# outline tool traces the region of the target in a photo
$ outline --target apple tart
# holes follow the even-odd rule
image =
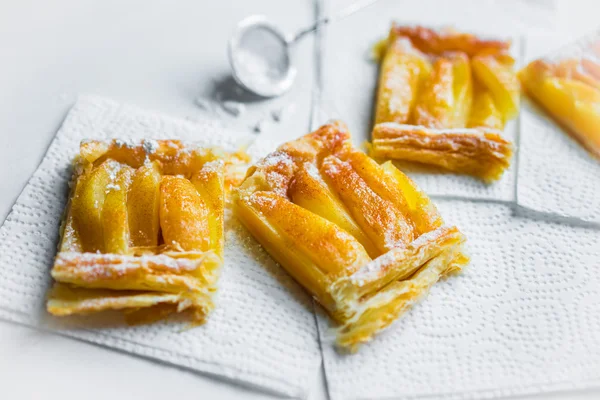
[[[513,69],[515,60],[509,55],[510,41],[483,40],[471,34],[449,31],[437,31],[422,27],[405,27],[393,25],[387,39],[378,46],[381,63],[372,140],[371,156],[378,158],[401,160],[437,166],[453,172],[473,175],[489,182],[499,179],[510,163],[513,150],[513,144],[501,136],[506,122],[517,115],[519,104],[519,82]]]
[[[337,332],[337,345],[353,352],[361,343],[371,340],[374,334],[388,326],[439,279],[450,272],[460,270],[469,260],[461,251],[466,237],[454,226],[445,225],[436,208],[425,194],[405,175],[390,162],[381,165],[352,146],[349,132],[341,122],[332,122],[294,141],[284,144],[248,170],[247,177],[234,193],[234,211],[243,224],[281,266],[318,301],[340,326]]]
[[[113,140],[111,141],[82,141],[79,155],[75,161],[70,197],[62,227],[62,237],[51,274],[55,281],[49,295],[47,310],[54,315],[86,314],[106,310],[124,310],[128,322],[150,322],[174,312],[189,310],[194,323],[201,323],[213,307],[212,297],[215,292],[219,269],[223,258],[223,231],[225,180],[228,164],[233,165],[231,159],[218,149],[188,145],[176,140],[144,140],[140,142]]]
[[[520,77],[525,93],[546,110],[557,122],[568,130],[591,154],[600,159],[600,39],[597,33],[581,47],[576,45],[574,51],[581,53],[553,61],[541,59],[532,62],[519,72]]]

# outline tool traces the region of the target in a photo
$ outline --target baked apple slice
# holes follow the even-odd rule
[[[476,56],[472,58],[472,67],[475,76],[482,85],[489,90],[505,121],[509,120],[515,117],[518,113],[520,101],[520,86],[518,78],[511,68],[504,65],[493,56],[486,55]]]
[[[371,189],[367,183],[354,169],[350,163],[343,161],[333,155],[325,158],[322,163],[321,170],[329,183],[349,210],[354,219],[366,234],[375,244],[381,253],[398,246],[403,246],[414,239],[413,227],[398,208],[389,200],[381,197]]]
[[[504,117],[496,105],[490,92],[486,89],[479,85],[475,87],[474,98],[471,111],[467,125],[468,128],[491,128],[501,130],[504,128]]]
[[[207,210],[206,216],[208,225],[209,233],[208,238],[210,243],[210,247],[214,249],[218,255],[222,257],[224,242],[223,244],[224,224],[223,218],[225,201],[224,197],[225,189],[224,172],[225,166],[222,161],[213,161],[205,164],[200,171],[191,178],[192,183],[200,195]]]
[[[464,127],[472,101],[472,80],[468,57],[462,53],[455,53],[449,56],[439,58],[433,65],[433,70],[429,78],[425,83],[416,104],[414,114],[414,124],[432,128],[453,128]]]
[[[103,222],[102,213],[104,203],[106,198],[107,186],[113,182],[120,167],[119,163],[112,160],[107,160],[97,167],[88,172],[84,172],[78,179],[76,185],[75,194],[72,199],[72,210],[73,222],[79,232],[82,247],[85,252],[104,252]]]
[[[367,237],[354,220],[344,205],[334,192],[332,192],[324,180],[316,166],[308,162],[301,165],[295,176],[295,179],[291,182],[288,194],[294,203],[334,223],[355,237],[365,248],[370,255],[375,256],[378,252],[373,242]]]
[[[174,248],[186,251],[207,251],[210,247],[210,229],[208,221],[209,210],[206,202],[198,192],[195,186],[187,179],[177,176],[163,176],[160,186],[160,225],[165,244]]]
[[[378,89],[376,113],[376,123],[383,122],[407,123],[418,95],[419,86],[425,77],[429,75],[431,68],[430,64],[426,56],[413,47],[408,39],[390,37],[392,42],[386,52],[382,63]]]
[[[124,165],[118,172],[115,181],[106,187],[107,192],[104,203],[102,213],[102,217],[104,232],[104,251],[108,253],[123,254],[127,254],[129,249],[129,232],[127,202],[127,194],[133,173],[133,168]]]
[[[152,162],[143,165],[137,169],[133,176],[131,185],[128,194],[127,206],[129,219],[129,229],[132,246],[138,247],[149,246],[157,246],[159,238],[159,192],[162,175],[159,162]]]

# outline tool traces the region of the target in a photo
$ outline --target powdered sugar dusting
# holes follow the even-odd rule
[[[313,163],[307,162],[304,165],[305,170],[308,174],[310,176],[314,179],[325,185],[326,184],[317,168]]]
[[[386,265],[390,265],[398,256],[398,252],[402,250],[393,249],[392,250],[371,261],[371,262],[361,268],[357,271],[350,277],[353,283],[357,284],[359,287],[363,285],[365,281],[370,281],[373,276],[377,276],[380,272]]]
[[[122,166],[119,162],[118,162],[114,160],[110,159],[106,161],[107,165],[107,171],[109,174],[110,181],[112,182],[116,179],[117,175],[117,173],[121,170]]]
[[[439,230],[441,229],[437,229],[423,234],[411,242],[411,247],[416,248],[424,246],[427,243],[436,239],[440,236],[443,231]]]
[[[265,158],[262,163],[265,167],[271,167],[283,164],[287,167],[291,167],[293,165],[293,161],[290,156],[286,153],[282,151],[277,151],[272,153]]]
[[[152,154],[156,152],[159,148],[159,144],[156,140],[148,139],[144,139],[143,142],[142,146],[144,150],[147,154]]]
[[[56,266],[65,265],[77,265],[78,269],[91,271],[101,269],[110,269],[116,271],[125,271],[133,269],[146,268],[153,266],[157,266],[175,271],[188,271],[195,270],[201,262],[202,258],[191,259],[183,258],[174,258],[164,254],[154,255],[130,256],[126,255],[68,252],[62,252],[57,255]]]
[[[114,191],[120,190],[120,186],[114,183],[109,183],[106,187],[106,191],[109,192],[107,191],[116,190]]]
[[[119,147],[123,147],[131,149],[136,147],[137,145],[136,141],[130,138],[125,138],[127,139],[116,139],[114,140],[114,144]]]
[[[224,161],[220,159],[216,160],[215,160],[207,162],[203,165],[202,170],[211,171],[219,171],[224,165]]]

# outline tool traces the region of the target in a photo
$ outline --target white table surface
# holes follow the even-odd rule
[[[3,53],[0,71],[0,134],[2,138],[0,178],[0,219],[4,219],[17,196],[37,166],[66,112],[80,93],[93,93],[189,119],[202,117],[202,111],[193,103],[196,96],[210,92],[215,82],[227,77],[226,41],[237,21],[253,12],[267,14],[291,31],[304,25],[314,18],[314,0],[277,1],[273,0],[204,1],[134,0],[55,0],[51,2],[37,2],[29,0],[2,0],[0,4],[0,47]],[[270,397],[210,378],[89,344],[0,321],[0,399],[115,399],[135,397],[144,399],[187,398],[228,399]],[[294,102],[296,110],[286,123],[267,133],[291,138],[308,130],[314,61],[314,45],[310,39],[298,48],[299,78],[292,92],[283,99],[253,104],[245,115],[227,122],[239,129],[246,129],[279,103]],[[575,34],[594,28],[596,11],[592,0],[582,1],[559,1],[559,29]],[[537,397],[556,400],[600,398],[599,390]],[[316,372],[310,399],[327,399],[323,372]]]

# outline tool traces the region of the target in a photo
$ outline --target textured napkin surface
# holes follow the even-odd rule
[[[383,0],[363,11],[331,26],[325,32],[323,41],[324,53],[322,66],[323,70],[320,123],[329,118],[340,118],[347,123],[358,145],[370,139],[378,77],[378,66],[371,56],[372,47],[379,40],[386,37],[392,22],[439,27],[451,26],[463,31],[474,32],[506,39],[507,31],[498,27],[515,26],[507,34],[514,35],[524,31],[524,27],[514,22],[515,16],[505,9],[511,8],[492,1],[467,2],[463,1],[424,1],[416,2]],[[515,199],[515,156],[511,166],[499,181],[489,185],[469,176],[447,173],[405,170],[429,196],[473,199],[483,199],[509,202]],[[503,136],[515,143],[517,136],[517,119],[507,123]],[[521,59],[521,39],[514,36],[511,51],[519,67]],[[345,0],[330,1],[330,11],[349,3]],[[494,23],[490,24],[492,14]]]
[[[331,344],[323,343],[322,350],[331,400],[386,398],[476,399],[568,389],[600,385],[600,244],[600,231],[596,230],[544,222],[512,216],[510,208],[504,205],[445,200],[436,202],[447,223],[456,224],[468,237],[467,249],[473,260],[463,274],[438,283],[433,287],[427,299],[417,305],[369,344],[359,349],[358,353],[350,356],[337,354]],[[319,327],[324,341],[328,341],[329,320],[319,317]]]
[[[45,295],[50,283],[49,273],[56,251],[60,220],[67,197],[71,160],[78,152],[80,140],[86,138],[177,138],[235,150],[245,139],[226,131],[217,123],[209,121],[197,124],[168,118],[100,98],[87,97],[79,100],[70,112],[55,138],[41,164],[21,194],[0,231],[0,317],[38,327],[168,363],[213,375],[271,392],[296,397],[305,397],[320,363],[318,336],[310,299],[270,258],[251,237],[231,220],[227,230],[225,261],[220,278],[215,310],[204,325],[193,329],[184,329],[186,324],[174,321],[127,328],[102,314],[96,317],[59,319],[47,315],[44,308]]]
[[[542,110],[528,100],[523,105],[521,112],[520,149],[518,164],[517,195],[517,203],[524,208],[565,218],[576,219],[600,225],[600,161],[591,156],[582,145],[556,123]],[[525,45],[525,57],[528,62],[543,56],[556,49],[555,41],[542,37],[529,37]],[[555,54],[550,53],[551,58],[580,55],[583,48],[575,43],[562,48]]]

